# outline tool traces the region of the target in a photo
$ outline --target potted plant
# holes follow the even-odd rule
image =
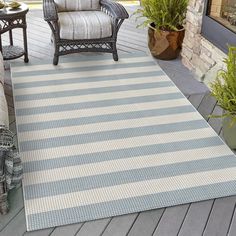
[[[223,62],[227,65],[225,70],[220,70],[215,81],[211,83],[211,94],[218,100],[218,104],[224,111],[221,116],[214,116],[217,117],[222,117],[223,121],[222,126],[224,139],[231,149],[236,149],[236,47],[229,47],[228,57]]]
[[[139,9],[133,14],[137,14],[139,16],[136,18],[145,17],[145,19],[143,23],[138,26],[148,26],[148,45],[152,55],[159,59],[168,60],[177,58],[181,49],[182,44],[184,36],[184,23],[187,10],[188,0],[142,0],[142,8]]]

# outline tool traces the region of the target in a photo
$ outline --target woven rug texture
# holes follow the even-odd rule
[[[149,56],[142,54],[125,54],[120,56],[119,62],[114,62],[109,55],[71,57],[62,59],[57,67],[48,62],[32,62],[27,65],[20,63],[12,66],[12,75],[19,147],[23,162],[24,172],[23,186],[25,210],[28,231],[142,211],[232,195],[236,195],[236,158],[232,152],[154,61]]]

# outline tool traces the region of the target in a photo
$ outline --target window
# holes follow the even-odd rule
[[[202,25],[202,35],[206,38],[216,46],[222,50],[227,53],[227,45],[236,45],[236,0],[206,0],[205,4],[205,8]]]
[[[209,16],[217,21],[229,29],[235,32],[236,32],[236,0],[212,0],[210,4],[209,12]]]

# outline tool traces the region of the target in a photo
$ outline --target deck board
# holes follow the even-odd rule
[[[9,214],[5,216],[0,216],[0,236],[50,236],[80,236],[84,235],[89,236],[94,236],[98,235],[107,236],[147,236],[151,235],[160,236],[169,236],[173,235],[186,236],[213,236],[217,235],[222,236],[228,234],[232,236],[236,235],[236,216],[235,209],[236,197],[231,197],[188,204],[138,213],[120,216],[94,221],[63,226],[27,233],[26,232],[25,219],[23,206],[22,189],[20,186],[9,194],[9,199],[11,207]],[[200,83],[196,82],[194,75],[190,72],[181,64],[181,59],[172,61],[161,61],[157,60],[157,62],[166,73],[175,83],[186,96],[193,105],[198,110],[214,129],[218,133],[222,136],[221,125],[221,120],[208,117],[212,113],[221,114],[221,109],[216,105],[216,101],[206,93],[207,89]],[[52,59],[53,51],[53,46],[50,41],[51,33],[47,24],[42,18],[42,10],[32,10],[27,14],[28,28],[28,40],[29,56],[30,60],[39,60],[47,58]],[[136,28],[135,17],[132,17],[122,25],[118,39],[118,49],[119,53],[143,52],[148,52],[147,43],[147,34],[145,29]],[[9,68],[9,63],[6,63],[6,70],[5,90],[9,107],[9,112],[10,126],[13,132],[16,132],[15,124],[14,107],[12,96],[12,91]],[[14,42],[19,45],[22,44],[22,33],[18,31],[14,33]],[[126,7],[131,14],[136,8],[136,6]],[[4,35],[3,42],[8,42],[7,35]],[[17,60],[23,62],[22,58]],[[13,137],[16,141],[17,136]]]
[[[128,236],[143,236],[143,235],[147,236],[151,236],[155,230],[157,225],[159,222],[164,212],[164,211],[163,207],[162,209],[158,209],[144,212],[141,212],[130,230],[128,234]]]
[[[181,227],[185,217],[187,213],[190,206],[190,204],[187,204],[183,205],[179,205],[172,207],[166,208],[164,213],[153,235],[154,236],[176,236],[178,233]]]
[[[236,234],[236,213],[235,209],[236,205],[234,207],[234,212],[231,223],[230,228],[229,226],[228,236],[235,236]]]
[[[200,105],[198,109],[199,113],[204,117],[204,119],[208,121],[209,119],[209,115],[212,114],[213,111],[216,105],[216,101],[215,98],[214,98],[208,93],[207,92],[202,100]]]
[[[197,109],[198,109],[200,105],[203,98],[204,98],[204,94],[194,94],[190,96],[189,99],[189,100],[193,106]]]
[[[6,226],[0,233],[1,236],[14,236],[21,236],[26,232],[25,217],[24,210],[22,209]]]
[[[234,197],[220,198],[222,199],[216,199],[213,205],[213,207],[206,226],[203,236],[214,236],[212,235],[221,236],[226,236],[229,230],[230,225],[232,218],[232,214],[234,213],[234,209],[236,200],[236,196],[232,196]]]
[[[38,231],[26,232],[22,235],[25,236],[46,236],[51,235],[52,231],[53,233],[54,228],[49,228],[47,229],[40,230]]]
[[[196,203],[192,203],[184,220],[178,236],[197,236],[202,235],[203,232],[210,213],[211,211],[214,200],[207,200],[209,201],[204,201]]]
[[[9,212],[7,215],[3,216],[0,215],[0,233],[13,219],[23,208],[24,207],[23,202],[22,188],[20,186],[19,188],[12,190],[9,194],[9,203],[11,207]],[[0,234],[1,236],[1,232]]]
[[[111,219],[112,218],[104,218],[106,219],[101,219],[93,221],[87,222],[84,223],[77,233],[76,236],[86,236],[90,235],[99,236],[103,233],[109,223],[110,223]]]
[[[222,118],[217,118],[211,117],[208,122],[215,131],[215,132],[219,134],[221,130]],[[212,113],[212,114],[218,116],[216,115],[221,115],[223,110],[221,107],[217,106],[217,103],[216,105]]]
[[[76,234],[80,229],[83,225],[83,223],[79,223],[77,224],[67,225],[54,228],[53,232],[49,235],[52,236],[72,236],[76,235]]]
[[[122,216],[113,217],[111,221],[106,228],[103,233],[102,236],[111,236],[109,235],[116,236],[123,236],[127,235],[127,232],[129,232],[135,222],[136,222],[138,215],[136,212],[135,214],[121,215]]]

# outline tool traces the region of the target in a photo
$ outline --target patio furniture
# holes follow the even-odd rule
[[[79,52],[103,52],[112,53],[114,61],[118,61],[117,47],[116,46],[118,30],[125,19],[128,18],[128,14],[124,7],[118,3],[108,0],[75,0],[71,1],[61,0],[43,0],[43,6],[44,18],[48,23],[52,31],[54,38],[55,51],[54,55],[53,64],[58,65],[59,56]]]
[[[19,155],[16,151],[14,147],[13,137],[13,133],[9,129],[9,124],[8,109],[6,99],[4,92],[4,75],[3,58],[0,52],[0,214],[6,214],[8,211],[8,203],[7,201],[8,191],[16,186],[20,181],[22,177],[22,167]]]
[[[26,19],[26,15],[29,9],[27,5],[23,3],[22,2],[20,7],[16,9],[12,9],[9,7],[4,8],[0,13],[0,51],[2,52],[4,61],[5,60],[10,60],[18,58],[22,56],[24,56],[24,61],[27,62],[29,61],[28,57],[27,38],[26,27],[27,29]],[[15,46],[13,44],[13,29],[17,29],[15,28],[22,28],[23,32],[23,40],[24,44],[23,47]],[[10,45],[4,46],[2,46],[2,42],[1,35],[9,31],[9,37]]]

